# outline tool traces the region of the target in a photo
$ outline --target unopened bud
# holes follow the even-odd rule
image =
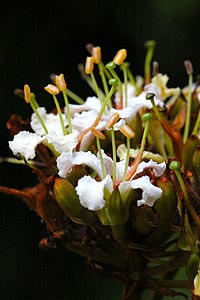
[[[98,130],[94,127],[91,127],[90,130],[94,135],[100,139],[105,139],[105,135],[102,133],[100,133],[102,132]]]
[[[83,224],[89,224],[93,222],[94,216],[92,212],[83,207],[80,203],[79,198],[75,190],[73,185],[65,179],[61,178],[56,178],[54,183],[53,190],[55,198],[58,203],[66,215],[70,218],[76,223]]]
[[[135,135],[135,134],[131,128],[127,125],[125,124],[124,126],[120,128],[120,130],[126,137],[130,139],[134,137]]]
[[[58,89],[63,92],[66,90],[66,84],[64,76],[64,74],[60,74],[59,77],[57,74],[55,77],[55,82]]]
[[[59,94],[60,91],[59,90],[55,85],[49,84],[44,88],[48,93],[49,93],[53,95],[55,95]]]
[[[94,63],[97,64],[99,64],[101,61],[101,49],[98,45],[98,47],[93,47],[92,50],[92,55],[94,59]]]
[[[109,129],[113,127],[113,125],[117,122],[119,118],[119,115],[120,114],[116,113],[112,115],[110,119],[107,123],[106,127]]]
[[[94,66],[94,58],[92,55],[91,57],[87,57],[86,59],[85,68],[85,73],[87,74],[91,74],[93,72]]]
[[[26,103],[30,103],[31,95],[30,88],[28,84],[27,84],[25,85],[24,86],[24,98],[26,102]]]

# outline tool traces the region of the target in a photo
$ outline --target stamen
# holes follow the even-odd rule
[[[92,126],[92,127],[96,127],[97,126],[106,107],[111,98],[115,91],[116,85],[118,85],[118,80],[117,80],[113,78],[109,80],[109,84],[112,85],[112,86],[107,96],[106,97],[106,98],[103,103],[102,107],[97,117]]]
[[[145,46],[147,49],[146,57],[145,59],[144,70],[145,80],[145,84],[146,84],[150,83],[151,79],[151,63],[155,48],[156,43],[154,43],[156,42],[152,40],[145,42]]]
[[[45,133],[48,134],[48,131],[41,117],[38,112],[38,110],[37,110],[39,106],[38,105],[33,94],[33,93],[30,92],[30,88],[27,84],[25,85],[24,86],[24,96],[26,99],[25,98],[26,103],[30,103],[31,107],[36,115]]]
[[[191,203],[187,192],[186,187],[182,178],[180,171],[180,163],[177,161],[172,161],[169,166],[170,169],[174,171],[179,182],[181,189],[183,193],[186,206],[199,230],[200,230],[200,219],[198,215],[196,213]]]
[[[68,96],[77,103],[79,104],[83,104],[85,101],[80,97],[70,90],[69,89],[68,87],[66,90],[67,97]],[[55,74],[51,73],[53,74],[50,74],[50,78],[53,83],[55,83]]]
[[[124,126],[120,128],[120,130],[126,137],[130,139],[134,137],[135,134],[133,130],[126,124]]]
[[[101,49],[98,45],[98,47],[93,47],[92,50],[92,57],[94,58],[94,62],[95,64],[99,64],[101,61]]]
[[[103,179],[106,177],[106,173],[103,157],[101,147],[99,138],[96,136],[97,147],[99,155],[101,166],[102,171],[102,175]]]
[[[119,50],[113,60],[114,63],[118,65],[121,65],[123,63],[127,56],[127,52],[126,49],[123,49]]]
[[[85,68],[85,73],[88,75],[92,73],[94,68],[94,58],[92,55],[91,57],[87,57],[86,59]]]
[[[110,119],[107,123],[106,127],[109,129],[111,129],[118,120],[119,119],[119,115],[120,114],[116,113],[112,115]]]
[[[59,90],[57,87],[51,84],[48,84],[44,89],[51,94],[52,94],[56,107],[59,117],[61,126],[63,133],[63,135],[66,135],[67,133],[64,123],[61,110],[59,103],[56,97],[57,93],[58,95],[60,91]]]
[[[199,111],[196,122],[195,123],[194,129],[193,130],[192,135],[196,135],[198,133],[200,122],[200,109]]]
[[[125,98],[125,102],[124,100],[125,104],[125,107],[127,107],[128,103],[128,88],[127,90],[128,82],[128,77],[127,68],[125,63],[123,63],[120,68],[123,72],[124,78],[124,84]]]
[[[105,139],[105,135],[100,131],[95,128],[96,127],[91,127],[90,130],[94,135],[100,139]]]
[[[92,80],[93,86],[99,100],[100,100],[101,104],[103,104],[102,98],[101,98],[98,85],[93,72],[95,59],[94,58],[93,56],[86,58],[85,71],[86,74],[90,75]]]
[[[193,67],[191,62],[189,61],[185,61],[184,63],[186,70],[187,73],[189,77],[188,80],[188,89],[187,106],[186,121],[183,136],[183,140],[184,144],[186,142],[189,135],[190,128],[191,110],[192,92],[193,74]]]
[[[131,166],[130,170],[127,175],[126,178],[126,180],[130,180],[134,174],[140,162],[141,161],[145,146],[146,140],[148,134],[150,123],[151,117],[152,119],[152,114],[150,113],[146,113],[142,116],[142,120],[145,121],[146,121],[144,130],[142,139],[140,148],[138,152],[138,154],[136,158]]]
[[[129,62],[125,62],[121,65],[121,69],[126,68],[128,78],[131,83],[135,88],[136,90],[136,94],[139,94],[139,89],[136,82],[134,77],[130,69],[130,64]]]
[[[69,133],[72,133],[72,125],[70,112],[69,103],[66,92],[67,88],[67,87],[64,76],[63,74],[58,75],[60,76],[56,75],[55,78],[55,80],[56,84],[60,91],[62,91],[62,92],[64,99],[67,113],[67,117],[68,123]]]
[[[24,98],[26,102],[26,103],[30,103],[31,93],[30,92],[30,88],[28,84],[24,85]]]
[[[118,82],[120,93],[120,98],[119,109],[122,109],[123,107],[123,96],[122,83],[120,79],[114,69],[115,67],[116,69],[116,63],[112,61],[110,62],[107,64],[106,63],[106,67],[110,72],[113,76]]]
[[[153,68],[152,75],[155,76],[158,74],[159,70],[159,63],[156,61],[154,61],[153,64]]]

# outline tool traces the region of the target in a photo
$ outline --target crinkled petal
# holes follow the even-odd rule
[[[72,169],[73,165],[72,160],[73,162],[73,153],[71,152],[67,152],[69,153],[62,153],[57,159],[57,167],[59,171],[58,174],[60,177],[65,178],[68,172]]]
[[[95,211],[101,210],[105,205],[106,201],[105,200],[104,192],[106,188],[109,192],[112,185],[112,181],[109,175],[105,177],[102,181],[98,182],[90,177],[85,175],[85,176],[80,179],[76,188],[75,188],[79,197],[81,205],[90,210]]]
[[[89,111],[84,111],[80,113],[75,113],[74,118],[72,120],[72,124],[73,128],[77,129],[80,132],[82,132],[90,127],[94,122],[98,114],[95,110],[91,110]]]
[[[41,143],[43,139],[42,137],[35,133],[31,133],[27,131],[20,131],[16,136],[15,134],[13,141],[9,141],[9,146],[13,153],[15,155],[19,153],[25,157],[27,159],[25,160],[33,159],[35,156],[35,149],[39,143]]]
[[[160,177],[164,172],[166,168],[166,164],[165,162],[159,163],[159,164],[151,159],[150,161],[146,163],[147,162],[142,161],[138,166],[134,175],[134,176],[139,173],[143,172],[144,169],[148,168],[152,168],[154,173],[156,177]]]
[[[72,117],[73,117],[75,113],[79,113],[83,111],[87,111],[92,110],[96,111],[97,113],[99,112],[101,108],[101,104],[98,98],[94,96],[92,97],[88,97],[85,102],[84,104],[79,105],[69,104],[70,112]]]
[[[43,107],[39,107],[37,110],[45,125],[48,131],[49,132],[53,131],[58,135],[62,135],[63,133],[59,117],[59,116],[57,113],[56,115],[52,113],[47,113],[45,108]],[[36,133],[40,135],[44,135],[45,134],[44,130],[35,113],[33,113],[31,117],[31,121],[30,124],[32,128]],[[63,113],[62,115],[65,127],[68,123],[66,117]]]
[[[54,132],[50,132],[46,137],[49,143],[53,144],[57,152],[61,153],[66,152],[70,152],[75,148],[78,143],[78,138],[79,132],[76,130],[71,133],[64,136],[63,135],[59,135],[59,136]]]

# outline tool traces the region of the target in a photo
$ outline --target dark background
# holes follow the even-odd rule
[[[6,123],[13,112],[28,118],[32,110],[19,98],[15,96],[13,92],[15,88],[23,88],[24,83],[28,83],[37,96],[38,101],[49,109],[53,108],[53,103],[43,88],[49,81],[49,74],[53,72],[59,74],[64,73],[67,81],[68,87],[84,98],[92,93],[81,79],[77,70],[77,64],[84,61],[88,54],[85,48],[86,43],[91,42],[102,47],[103,58],[104,62],[109,62],[120,48],[126,48],[133,73],[143,75],[143,65],[145,54],[144,42],[153,38],[157,43],[154,59],[160,62],[160,72],[167,73],[170,77],[169,86],[184,86],[188,83],[183,64],[184,59],[190,59],[193,63],[195,76],[200,73],[200,0],[163,0],[88,1],[57,0],[53,2],[39,1],[26,2],[16,1],[2,3],[0,15],[0,156],[11,156],[7,141],[10,139],[6,128]],[[0,194],[0,235],[1,239],[0,256],[0,299],[10,300],[45,299],[53,300],[100,299],[118,300],[121,286],[116,282],[98,277],[91,272],[81,257],[61,249],[50,252],[41,252],[38,247],[39,240],[45,235],[45,230],[38,217],[33,213],[20,201]],[[27,168],[4,164],[0,167],[0,184],[17,188],[21,188],[32,185],[37,181]]]

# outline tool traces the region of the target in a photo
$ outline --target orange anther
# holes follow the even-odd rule
[[[112,115],[110,119],[107,123],[106,127],[109,129],[113,127],[113,125],[117,122],[119,118],[119,115],[120,114],[116,113]]]
[[[59,90],[55,85],[49,84],[44,88],[48,93],[49,93],[53,95],[55,95],[59,94],[60,91]]]
[[[94,135],[100,139],[105,139],[105,135],[94,127],[91,127],[90,130]]]
[[[63,92],[66,90],[66,82],[64,76],[64,74],[60,74],[59,77],[57,74],[55,77],[55,82],[58,89]]]
[[[27,103],[30,103],[31,93],[30,92],[30,88],[28,84],[27,84],[25,85],[24,86],[24,98]]]
[[[98,47],[93,47],[92,50],[92,55],[94,59],[94,63],[97,64],[99,64],[101,61],[101,49],[98,45]]]
[[[120,128],[120,130],[126,137],[130,139],[134,137],[135,133],[133,131],[129,126],[125,124],[124,126]]]
[[[114,63],[118,65],[121,65],[123,63],[127,56],[127,52],[126,49],[123,49],[119,50],[113,60]]]
[[[85,73],[87,74],[91,74],[94,68],[94,58],[92,55],[91,57],[87,57],[86,59],[85,68]]]

